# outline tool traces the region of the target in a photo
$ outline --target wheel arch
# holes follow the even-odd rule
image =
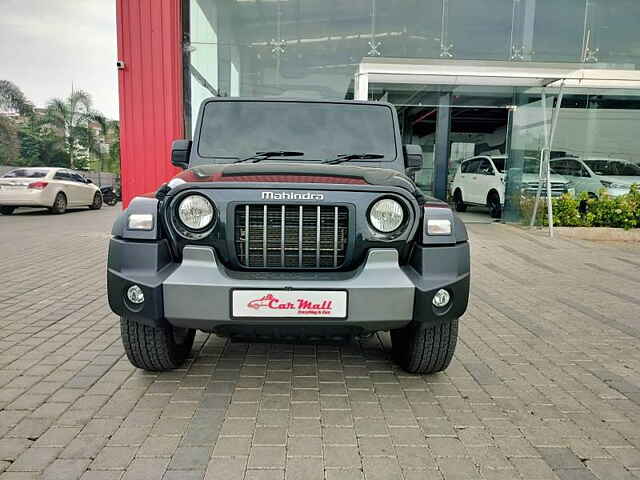
[[[59,194],[60,194],[64,195],[67,205],[69,204],[69,196],[62,186],[58,185],[56,185],[56,187],[52,195],[52,201],[51,206],[52,208],[55,204],[56,199]]]
[[[486,196],[486,202],[488,205],[490,197],[494,194],[497,195],[500,204],[504,203],[503,202],[503,199],[501,198],[500,193],[497,189],[493,188],[491,188],[488,192]]]

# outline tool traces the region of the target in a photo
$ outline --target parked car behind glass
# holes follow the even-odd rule
[[[468,205],[488,206],[491,217],[500,218],[505,199],[505,181],[506,177],[505,166],[507,160],[506,156],[478,156],[463,161],[457,169],[452,185],[453,198],[456,210],[460,212],[465,211]],[[525,158],[521,187],[522,194],[535,195],[538,187],[539,165],[539,160],[535,158]],[[552,171],[551,179],[551,196],[558,196],[568,192],[574,193],[568,180]],[[542,195],[546,195],[546,191],[542,191]]]
[[[68,207],[80,207],[87,206],[92,209],[100,209],[102,205],[102,196],[98,187],[79,173],[63,168],[30,167],[32,168],[18,168],[5,173],[0,179],[0,214],[9,215],[18,207],[47,207],[51,213],[61,214],[65,212]]]
[[[582,159],[567,157],[555,159],[551,161],[552,168],[575,184],[576,195],[585,192],[591,197],[597,197],[598,191],[603,188],[612,196],[618,196],[628,193],[632,184],[640,184],[640,166],[629,161],[620,159],[586,158]]]

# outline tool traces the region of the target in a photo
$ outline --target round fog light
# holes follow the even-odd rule
[[[140,304],[144,302],[144,294],[141,288],[137,285],[132,285],[127,291],[127,296],[130,302],[134,304]]]
[[[449,303],[450,299],[450,295],[448,291],[444,289],[439,289],[436,293],[433,298],[433,305],[439,308],[445,307]]]

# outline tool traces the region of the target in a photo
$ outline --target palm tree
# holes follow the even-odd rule
[[[47,123],[57,130],[64,140],[66,150],[69,156],[71,169],[76,167],[76,161],[81,155],[79,144],[89,144],[88,132],[89,122],[101,115],[92,109],[92,101],[90,96],[87,92],[80,90],[73,90],[67,99],[54,98],[47,104]]]
[[[23,115],[33,116],[33,105],[16,85],[9,81],[5,80],[0,80],[0,113],[5,112],[14,112]],[[15,122],[8,116],[0,115],[0,163],[12,163],[18,159],[20,146]]]

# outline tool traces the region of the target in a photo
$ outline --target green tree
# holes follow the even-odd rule
[[[75,90],[65,99],[55,98],[50,101],[47,106],[46,122],[53,128],[64,141],[65,149],[68,155],[71,168],[88,168],[88,154],[91,150],[91,135],[89,123],[102,115],[93,110],[91,97],[87,92],[80,90]]]
[[[20,152],[20,144],[18,134],[18,128],[15,121],[8,116],[0,115],[0,163],[13,164],[19,164]],[[0,112],[17,113],[22,116],[32,117],[34,112],[33,105],[16,85],[7,80],[0,80]]]
[[[119,122],[116,120],[111,122],[110,128],[111,136],[111,140],[109,144],[109,148],[108,171],[118,174],[120,174],[120,129]]]

